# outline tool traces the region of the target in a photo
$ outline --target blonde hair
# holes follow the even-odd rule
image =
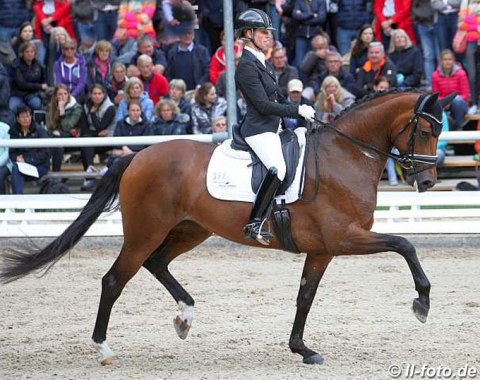
[[[179,108],[173,100],[169,99],[161,99],[156,105],[154,111],[156,116],[161,117],[161,111],[162,107],[167,106],[172,110],[173,117],[174,116],[180,113],[180,109]]]
[[[173,78],[169,83],[169,90],[173,87],[175,87],[181,90],[184,95],[186,91],[186,84],[184,80],[182,79],[177,79]]]
[[[101,40],[97,42],[95,46],[95,52],[98,56],[99,50],[106,50],[110,53],[114,52],[113,51],[113,47],[112,45],[109,41],[103,40]]]
[[[144,85],[142,81],[139,78],[135,77],[131,77],[133,78],[129,78],[125,86],[125,90],[124,95],[127,102],[131,100],[130,93],[130,89],[134,84],[138,84],[140,85],[142,89],[142,94],[144,91]]]
[[[335,99],[335,102],[341,104],[344,99],[343,89],[340,83],[336,77],[332,76],[327,76],[322,83],[319,93],[316,99],[315,106],[319,111],[328,112],[333,112],[333,110],[329,109],[328,96],[326,90],[329,85],[334,84],[338,87],[334,95]]]
[[[388,51],[389,54],[393,53],[396,50],[394,41],[396,36],[399,35],[405,37],[407,43],[405,49],[413,46],[412,42],[410,38],[406,32],[402,29],[396,29],[392,31],[391,36],[390,43]]]
[[[72,97],[71,93],[69,89],[65,84],[61,83],[61,84],[56,85],[53,92],[52,99],[50,103],[47,115],[47,126],[49,130],[55,130],[60,129],[60,115],[58,107],[58,102],[56,98],[57,94],[62,89],[68,92],[68,97],[67,104],[70,103]]]

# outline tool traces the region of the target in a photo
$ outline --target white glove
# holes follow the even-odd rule
[[[305,104],[301,104],[303,105],[299,105],[298,110],[298,114],[302,117],[307,121],[310,122],[314,121],[314,118],[316,113],[313,107],[310,106]]]

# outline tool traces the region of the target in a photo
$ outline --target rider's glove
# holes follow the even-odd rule
[[[313,107],[310,106],[305,104],[301,104],[303,105],[299,105],[298,110],[298,114],[306,120],[306,121],[311,122],[314,120],[315,114],[316,113]]]

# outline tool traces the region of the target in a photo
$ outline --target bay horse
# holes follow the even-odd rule
[[[291,216],[291,232],[297,247],[306,257],[297,298],[297,309],[289,341],[290,350],[301,355],[306,364],[322,364],[323,356],[305,346],[303,339],[305,323],[320,281],[333,256],[362,255],[391,251],[396,252],[405,259],[411,272],[418,296],[413,302],[412,311],[421,322],[425,322],[429,311],[430,283],[422,268],[413,245],[404,237],[372,232],[378,184],[388,156],[392,156],[410,171],[409,182],[422,192],[433,186],[436,180],[435,158],[438,136],[441,130],[442,110],[454,97],[438,100],[438,94],[428,95],[419,93],[398,91],[375,95],[355,104],[337,117],[328,125],[318,125],[307,133],[304,197],[289,205]],[[242,228],[249,218],[251,203],[215,200],[206,190],[206,169],[215,146],[188,140],[175,140],[150,146],[138,153],[120,160],[108,170],[77,219],[58,237],[43,249],[18,251],[11,250],[4,257],[4,265],[0,275],[4,282],[11,282],[37,270],[47,270],[70,250],[81,238],[102,212],[114,209],[118,195],[123,222],[124,240],[119,256],[102,280],[102,292],[92,338],[102,364],[112,363],[115,355],[106,342],[106,333],[112,308],[127,283],[143,265],[168,290],[178,305],[179,313],[174,319],[174,326],[180,338],[185,339],[192,323],[194,300],[169,271],[169,264],[178,256],[192,249],[214,234],[238,243],[260,247],[260,243],[243,240]],[[270,248],[280,249],[279,241],[273,236]],[[390,154],[393,145],[400,151],[399,155]]]

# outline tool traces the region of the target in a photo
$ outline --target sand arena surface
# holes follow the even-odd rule
[[[289,352],[288,341],[295,312],[295,303],[305,255],[242,247],[217,238],[211,239],[190,253],[183,255],[171,264],[171,271],[196,300],[193,325],[188,338],[184,342],[177,337],[172,322],[177,313],[177,306],[165,289],[144,268],[131,280],[114,307],[108,332],[108,343],[118,358],[112,366],[101,367],[96,360],[97,355],[90,343],[100,295],[101,278],[115,261],[121,244],[121,239],[85,239],[44,277],[29,276],[0,288],[0,321],[0,379],[322,379],[391,379],[387,369],[393,365],[420,370],[422,366],[450,368],[455,375],[458,368],[475,368],[480,380],[480,266],[479,237],[411,237],[417,248],[421,262],[432,284],[430,315],[425,325],[417,321],[410,309],[413,298],[417,296],[407,265],[399,255],[391,253],[360,257],[355,256],[333,259],[319,288],[305,329],[305,344],[325,357],[323,366],[302,365],[301,357]],[[0,244],[0,256],[11,241],[3,240]]]

